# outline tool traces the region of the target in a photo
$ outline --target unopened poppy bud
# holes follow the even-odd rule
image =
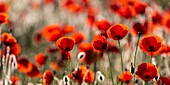
[[[131,69],[130,70],[131,74],[134,74],[135,73],[135,69],[133,65],[133,63],[131,63]]]
[[[158,76],[153,79],[157,82],[159,80],[160,76],[158,73]]]
[[[96,72],[97,76],[97,80],[100,82],[103,82],[105,79],[104,75],[99,71]]]
[[[84,57],[85,57],[86,53],[85,55],[85,52],[80,52],[77,57],[78,60]]]
[[[64,85],[70,85],[70,83],[68,82],[64,82]]]
[[[136,79],[135,81],[136,85],[138,83],[138,79]]]
[[[70,80],[68,76],[64,76],[63,79],[63,81],[67,83],[67,82],[71,81]],[[65,85],[65,84],[64,83],[64,85]]]
[[[140,37],[141,33],[142,32],[138,32],[138,37]]]

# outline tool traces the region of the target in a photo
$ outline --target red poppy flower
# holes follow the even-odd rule
[[[125,82],[125,83],[129,84],[133,76],[132,75],[130,71],[126,71],[126,72],[123,73],[125,74],[120,73],[119,75],[119,79],[121,82]]]
[[[70,74],[72,75],[69,75],[70,79],[74,78],[79,82],[77,83],[82,83],[84,77],[84,81],[88,83],[92,83],[94,80],[94,74],[92,70],[86,66],[84,65],[82,65],[80,66],[75,70]]]
[[[157,24],[161,24],[162,18],[161,14],[159,12],[155,12],[155,14],[154,12],[151,18],[153,23]]]
[[[61,56],[62,56],[61,60],[63,61],[64,60],[68,60],[72,59],[72,55],[71,51],[67,52],[69,51],[61,51]]]
[[[162,21],[164,26],[170,31],[170,12],[162,14],[164,15],[163,18],[163,20]]]
[[[0,24],[4,24],[8,22],[8,15],[5,13],[0,13]]]
[[[158,75],[158,69],[154,64],[146,62],[147,63],[141,63],[143,64],[139,65],[136,73],[137,77],[138,77],[147,82],[153,79],[154,77],[155,79]]]
[[[136,22],[137,23],[134,23],[132,28],[131,33],[135,35],[138,35],[139,31],[141,35],[147,34],[148,30],[145,26],[140,23]]]
[[[60,68],[57,62],[51,62],[50,64],[50,68],[53,70],[60,70]]]
[[[38,78],[42,77],[42,74],[35,65],[32,64],[33,67],[32,67],[31,71],[27,72],[26,75],[30,77],[37,78]]]
[[[32,63],[30,62],[25,58],[20,58],[17,60],[17,64],[18,68],[17,66],[19,72],[21,72],[26,73],[31,71],[33,67]]]
[[[92,43],[84,43],[86,42],[82,43],[79,45],[79,52],[85,52],[86,55],[84,59],[86,60],[81,60],[84,61],[86,62],[86,64],[90,64],[94,61],[92,57],[93,52],[93,48],[91,44]],[[80,62],[81,62],[82,61],[80,61]]]
[[[13,76],[9,79],[12,81],[12,85],[18,85],[19,78],[17,77],[19,76]]]
[[[169,85],[170,83],[170,78],[161,76],[159,79],[160,80],[156,83],[159,85]]]
[[[9,8],[7,4],[1,1],[0,4],[0,13],[4,12],[3,13],[5,12],[6,14],[8,12],[8,8]]]
[[[57,24],[53,24],[51,25],[45,26],[42,31],[43,36],[44,36],[47,41],[52,42],[58,40],[62,35],[61,30],[60,32],[61,27]]]
[[[116,24],[112,26],[107,30],[107,33],[108,37],[114,39],[115,40],[119,40],[123,38],[127,35],[128,31],[128,27],[122,24]]]
[[[53,46],[53,45],[46,47],[46,52],[49,53],[54,53],[58,51],[58,48]]]
[[[37,66],[41,66],[46,62],[47,56],[46,56],[42,53],[38,53],[35,57],[36,64]]]
[[[53,73],[51,71],[47,70],[46,70],[43,75],[43,85],[50,85],[52,82],[54,78],[53,77]]]
[[[152,56],[156,56],[160,54],[164,54],[162,53],[168,54],[169,51],[170,53],[170,47],[166,45],[162,44],[161,48],[158,50],[154,52],[152,52]],[[149,55],[151,55],[151,52],[145,52]]]
[[[85,35],[81,32],[74,32],[76,33],[72,34],[71,38],[72,36],[75,40],[75,44],[81,43],[85,38]]]
[[[110,6],[110,10],[113,12],[117,12],[119,10],[120,6],[120,5],[116,3],[112,3]]]
[[[17,56],[21,53],[21,49],[20,44],[17,43],[11,46],[10,47],[10,53],[16,55]]]
[[[104,51],[107,47],[107,42],[106,37],[105,37],[101,35],[96,35],[93,40],[92,43],[93,48],[100,51]]]
[[[124,18],[128,19],[133,17],[133,10],[131,9],[127,6],[122,6],[117,10],[119,11],[117,11],[120,16]]]
[[[5,33],[1,34],[1,38],[0,39],[5,45],[9,45],[10,46],[15,44],[16,42],[17,44],[17,41],[11,34],[4,32]]]
[[[147,4],[143,2],[139,1],[135,3],[134,3],[133,7],[135,11],[137,14],[141,14],[145,13],[145,10],[147,6]]]
[[[74,32],[76,28],[74,26],[70,25],[64,25],[62,28],[61,33],[65,34],[69,33]]]
[[[112,25],[106,20],[99,20],[95,22],[96,27],[100,30],[102,30],[106,31],[108,29],[110,29],[108,28]]]
[[[154,52],[161,48],[162,44],[162,40],[159,36],[149,35],[151,36],[146,36],[142,39],[140,40],[139,45],[141,50],[145,52]]]
[[[44,2],[47,6],[47,4],[51,4],[55,2],[55,0],[44,0]]]
[[[90,7],[86,10],[88,11],[87,20],[86,21],[89,26],[92,27],[95,21],[95,17],[97,13],[95,8]]]
[[[42,40],[42,32],[37,32],[37,33],[33,35],[33,41],[36,43],[40,43]]]
[[[75,39],[71,37],[63,37],[59,38],[56,42],[56,46],[58,47],[63,51],[71,51],[73,48],[75,43]]]
[[[72,0],[65,0],[62,4],[63,7],[67,9],[67,10],[71,12],[76,13],[80,12],[82,8],[80,7],[82,6],[80,6]]]
[[[111,40],[108,42],[107,49],[105,49],[109,52],[113,52],[118,53],[119,51],[119,50],[116,44],[113,40]]]

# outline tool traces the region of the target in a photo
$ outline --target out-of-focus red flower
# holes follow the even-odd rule
[[[130,71],[126,71],[126,72],[123,73],[125,74],[121,73],[119,75],[119,80],[124,83],[124,82],[128,84],[129,84],[131,80],[133,77]]]
[[[87,10],[88,13],[86,23],[87,21],[87,23],[91,28],[94,24],[95,22],[95,17],[97,13],[95,8],[91,7],[90,6]]]
[[[107,30],[107,33],[108,37],[114,39],[115,40],[119,40],[123,38],[127,35],[128,31],[128,27],[122,24],[116,24],[112,26]]]
[[[148,30],[145,26],[138,22],[136,22],[135,24],[134,22],[132,29],[131,30],[131,34],[136,35],[138,35],[138,33],[141,33],[139,34],[144,35],[148,33]]]
[[[79,66],[76,70],[75,70],[68,76],[70,79],[74,78],[79,82],[77,83],[82,83],[84,77],[84,81],[88,83],[92,83],[94,80],[94,74],[92,70],[86,66],[84,65]]]
[[[51,71],[47,70],[46,70],[43,75],[43,85],[50,85],[52,82],[54,78],[53,77],[53,73]]]
[[[144,38],[140,40],[139,45],[141,50],[145,52],[154,52],[161,48],[162,44],[162,39],[158,36],[152,35],[148,35],[150,36],[145,36]]]
[[[50,68],[53,70],[60,70],[60,68],[57,62],[51,62],[50,64]]]
[[[157,24],[161,24],[162,19],[162,15],[157,11],[154,13],[153,14],[151,18],[153,23]]]
[[[8,17],[7,13],[0,13],[0,24],[4,24],[8,22]]]
[[[55,0],[43,0],[46,5],[49,4],[51,4],[55,2]]]
[[[79,52],[85,52],[86,55],[84,59],[79,61],[80,62],[86,62],[86,64],[91,64],[94,60],[92,57],[93,52],[93,48],[91,44],[92,43],[85,42],[83,44],[82,42],[79,46]]]
[[[33,35],[33,41],[36,43],[40,43],[42,40],[42,32],[37,32],[37,33]]]
[[[17,67],[19,72],[21,72],[26,73],[31,71],[33,67],[32,63],[30,62],[25,58],[19,58],[17,61]]]
[[[110,6],[110,10],[113,12],[117,12],[119,10],[120,6],[120,4],[114,3],[113,2]]]
[[[73,37],[75,40],[75,44],[81,43],[85,38],[85,35],[81,32],[77,32],[73,33],[71,37]]]
[[[20,44],[17,43],[11,46],[10,47],[10,53],[16,55],[17,56],[21,53],[21,49]]]
[[[162,15],[164,15],[163,18],[162,22],[165,27],[170,31],[170,12],[165,13]]]
[[[75,43],[75,39],[71,37],[63,37],[59,38],[56,42],[56,46],[58,47],[63,51],[71,51],[73,48]]]
[[[26,75],[30,77],[37,78],[38,78],[42,77],[42,74],[35,65],[32,64],[33,67],[32,67],[31,71],[27,72]]]
[[[124,18],[128,19],[133,17],[133,11],[130,7],[126,6],[122,6],[117,10],[119,11],[117,11],[120,16]]]
[[[45,26],[42,30],[42,35],[44,36],[47,41],[52,42],[56,41],[57,40],[61,37],[62,37],[62,34],[60,28],[61,30],[61,26],[60,26],[57,24],[53,24]]]
[[[143,64],[139,65],[136,73],[137,77],[138,77],[147,82],[153,79],[154,77],[155,79],[158,75],[158,69],[154,64],[146,62],[147,63],[141,63]]]
[[[18,85],[19,78],[17,77],[19,76],[13,76],[9,79],[13,82],[12,83],[11,85]]]
[[[134,3],[133,7],[135,11],[137,14],[141,14],[145,13],[145,10],[147,6],[147,4],[143,2],[139,1],[135,3]]]
[[[170,78],[162,76],[161,76],[158,81],[157,84],[160,85],[169,85],[170,83]]]
[[[96,35],[93,40],[92,43],[93,48],[97,50],[102,51],[106,50],[107,46],[107,41],[105,36],[100,35]]]
[[[46,54],[41,53],[37,53],[39,54],[35,55],[35,59],[36,63],[37,66],[41,66],[46,62],[47,56],[44,55]]]
[[[69,33],[74,32],[76,28],[74,26],[70,25],[64,25],[62,28],[61,33],[65,34]]]
[[[14,38],[16,37],[14,37],[10,34],[6,32],[4,32],[3,34],[2,32],[0,39],[4,44],[9,46],[13,45],[17,43],[17,40]]]
[[[62,6],[69,11],[75,13],[77,13],[81,11],[82,7],[74,1],[72,0],[65,0],[62,2]]]
[[[71,51],[61,51],[61,55],[62,59],[61,57],[62,62],[64,60],[71,60],[72,59],[72,55]]]
[[[113,52],[118,53],[119,51],[119,50],[116,44],[113,40],[109,40],[111,41],[108,41],[107,49],[105,49],[109,52]]]
[[[55,46],[51,45],[51,46],[46,47],[46,52],[49,53],[54,53],[58,51],[58,48]]]
[[[0,13],[4,12],[2,13],[6,12],[7,13],[8,12],[8,8],[9,8],[7,4],[1,1],[0,4]]]
[[[109,28],[111,25],[107,20],[103,19],[104,20],[99,20],[95,22],[96,27],[100,30],[106,31],[108,28],[109,30]]]

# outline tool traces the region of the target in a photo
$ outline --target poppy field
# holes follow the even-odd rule
[[[170,1],[166,0],[15,0],[0,0],[0,85],[170,85]]]

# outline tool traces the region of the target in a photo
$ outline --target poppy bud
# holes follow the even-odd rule
[[[135,69],[132,62],[131,63],[131,67],[130,71],[132,75],[135,73]]]
[[[160,75],[158,73],[158,76],[153,79],[157,82],[160,78]]]
[[[68,76],[64,76],[63,79],[64,82],[69,83],[70,81],[69,77]],[[65,84],[64,83],[64,85],[65,85]]]
[[[97,79],[99,82],[103,82],[105,79],[104,75],[99,71],[97,71],[96,75],[97,73]]]
[[[77,57],[78,60],[84,57],[85,57],[86,53],[85,55],[85,52],[80,52]]]

